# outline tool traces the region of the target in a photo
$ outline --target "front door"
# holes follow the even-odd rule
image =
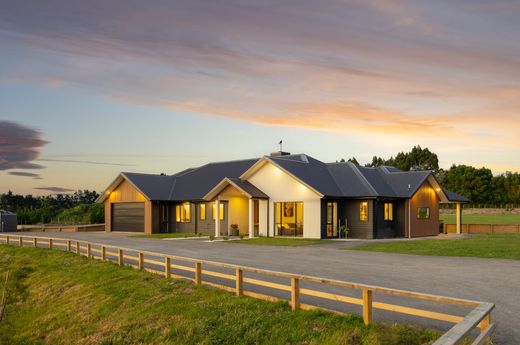
[[[162,233],[167,233],[170,231],[169,226],[169,205],[165,204],[161,204],[159,208],[159,231]]]
[[[326,223],[327,231],[327,237],[331,238],[338,237],[337,216],[337,202],[327,202],[327,225]]]

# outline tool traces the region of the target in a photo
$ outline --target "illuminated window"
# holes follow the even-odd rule
[[[276,236],[303,236],[303,202],[274,202],[275,216],[275,220]]]
[[[360,203],[360,212],[359,217],[360,221],[368,221],[368,202],[365,201]]]
[[[181,223],[189,223],[191,220],[191,207],[190,203],[185,203],[181,205],[176,205],[176,222]]]
[[[385,203],[384,206],[384,220],[391,221],[393,220],[393,203]]]
[[[202,203],[203,204],[199,204],[199,216],[200,220],[206,220],[206,204]]]
[[[417,217],[419,219],[429,219],[430,217],[430,208],[428,207],[420,207],[418,208]]]
[[[219,217],[221,221],[224,220],[224,204],[220,203],[219,216],[221,217]],[[215,220],[216,207],[216,203],[213,203],[212,212],[212,220]]]

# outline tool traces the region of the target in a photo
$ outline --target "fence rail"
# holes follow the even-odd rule
[[[94,259],[116,262],[120,266],[127,265],[171,278],[187,279],[198,285],[206,285],[232,292],[238,296],[242,295],[269,301],[278,301],[284,299],[267,294],[253,291],[247,286],[258,286],[284,292],[290,294],[290,303],[292,310],[305,309],[319,309],[337,313],[342,313],[317,305],[301,303],[301,296],[307,296],[354,305],[361,306],[364,323],[368,325],[372,323],[374,309],[382,310],[452,323],[454,326],[439,338],[433,345],[456,345],[468,338],[475,329],[481,331],[471,345],[479,345],[489,343],[495,326],[491,321],[491,312],[495,305],[490,303],[414,292],[304,275],[293,274],[256,268],[176,256],[97,243],[71,239],[0,234],[0,243],[22,246],[27,245],[53,249],[58,248]],[[471,308],[470,312],[464,316],[455,315],[405,306],[374,301],[374,293],[392,296],[403,297]],[[302,287],[302,283],[312,283],[321,287],[326,286],[352,289],[361,292],[360,297],[354,297]],[[250,277],[251,274],[289,280],[285,284]],[[208,280],[208,276],[231,282],[232,286]],[[217,272],[221,269],[231,270],[233,274]],[[208,268],[217,268],[216,272]]]
[[[520,233],[520,224],[462,224],[462,233],[477,234],[503,234]],[[445,234],[456,233],[457,231],[456,224],[443,224],[443,231]]]
[[[101,231],[105,230],[104,224],[86,224],[84,225],[18,225],[17,229],[18,231],[41,232],[80,232]]]

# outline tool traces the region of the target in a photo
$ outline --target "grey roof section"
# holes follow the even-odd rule
[[[271,160],[295,176],[320,193],[327,196],[341,196],[342,192],[336,183],[329,170],[328,165],[322,162],[304,154],[296,154],[277,157],[267,157]]]
[[[455,193],[450,191],[443,188],[443,190],[447,197],[450,202],[456,202],[467,203],[472,201],[470,199],[466,197]]]
[[[149,199],[153,201],[157,201],[168,200],[170,192],[174,184],[174,177],[167,175],[148,174],[123,172],[122,175],[126,178],[133,184]]]
[[[255,198],[268,199],[269,197],[254,185],[247,181],[243,181],[238,178],[229,178],[229,180],[236,184],[241,189],[252,197]]]
[[[16,215],[15,213],[5,210],[0,210],[0,214],[3,215]]]

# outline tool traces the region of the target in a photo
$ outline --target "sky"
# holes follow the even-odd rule
[[[259,157],[277,149],[279,140],[284,142],[283,149],[293,153],[305,153],[326,162],[355,156],[362,165],[375,155],[387,158],[419,144],[438,154],[443,169],[457,163],[490,168],[495,174],[520,169],[520,1],[415,1],[367,0],[150,1],[2,0],[0,4],[0,192],[40,195],[86,189],[101,191],[122,171],[170,174],[209,162]]]

